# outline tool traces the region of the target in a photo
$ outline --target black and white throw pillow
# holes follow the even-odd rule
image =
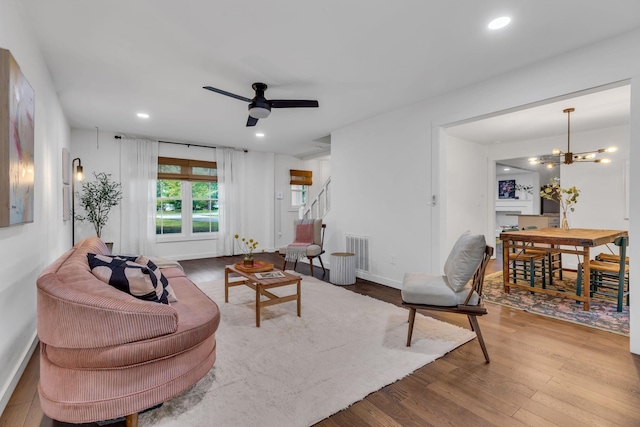
[[[163,287],[167,291],[168,295],[167,296],[169,303],[178,302],[173,289],[169,283],[168,280],[162,273],[155,263],[152,262],[151,259],[145,256],[141,256],[135,259],[135,263],[141,265],[147,266],[152,273],[156,275],[157,280],[159,280]]]
[[[122,291],[130,294],[135,297],[143,300],[163,303],[168,305],[168,293],[161,281],[153,271],[148,266],[135,263],[128,257],[109,256],[89,253],[87,254],[90,268],[93,274],[102,281]]]

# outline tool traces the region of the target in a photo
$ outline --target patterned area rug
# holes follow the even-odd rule
[[[589,311],[583,311],[583,304],[571,299],[530,292],[517,288],[511,288],[510,294],[504,293],[502,271],[486,276],[484,292],[486,301],[549,317],[567,321],[627,336],[629,335],[629,307],[625,305],[620,313],[616,311],[616,302],[611,298],[597,296],[591,299]],[[566,272],[564,280],[558,284],[563,286],[558,288],[547,286],[559,290],[563,289],[568,293],[575,294],[575,278],[568,278]]]

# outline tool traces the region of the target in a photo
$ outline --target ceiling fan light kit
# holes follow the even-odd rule
[[[265,83],[254,83],[252,86],[255,92],[255,97],[251,99],[209,86],[205,86],[202,88],[227,96],[249,103],[248,107],[249,115],[246,126],[255,126],[259,119],[267,118],[270,114],[272,108],[316,108],[320,106],[317,100],[266,100],[264,93],[268,87]]]

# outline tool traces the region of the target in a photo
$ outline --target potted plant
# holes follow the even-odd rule
[[[80,206],[84,209],[86,215],[76,215],[75,219],[82,222],[87,221],[91,222],[95,229],[97,237],[101,238],[103,227],[107,224],[109,214],[112,208],[118,206],[122,198],[121,184],[111,180],[111,175],[103,172],[97,173],[93,172],[95,180],[84,182],[79,193]]]
[[[247,267],[252,267],[254,259],[253,258],[253,254],[259,243],[253,239],[246,238],[242,237],[242,238],[237,234],[235,234],[235,238],[242,252],[245,254],[244,259],[244,265]]]

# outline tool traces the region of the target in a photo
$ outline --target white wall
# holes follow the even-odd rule
[[[63,113],[46,66],[18,0],[3,0],[0,4],[0,48],[9,49],[35,92],[35,149],[34,222],[0,229],[0,300],[0,403],[0,412],[2,412],[36,344],[36,279],[46,266],[71,246],[71,234],[70,221],[63,222],[61,167],[62,147],[69,147],[69,127]]]
[[[459,236],[468,230],[475,234],[484,234],[486,229],[486,222],[484,216],[477,213],[486,211],[489,199],[496,197],[493,193],[487,193],[486,183],[477,177],[487,176],[487,161],[477,161],[487,158],[487,147],[454,137],[449,137],[445,157],[446,170],[448,171],[446,185],[446,213],[445,221],[448,235]],[[487,243],[492,245],[494,240],[493,233],[485,236]],[[456,240],[450,242],[449,246],[443,248],[444,252],[449,252]]]
[[[430,128],[428,118],[422,110],[414,108],[406,108],[337,130],[331,134],[332,204],[331,214],[335,221],[331,240],[326,244],[327,252],[345,250],[345,234],[351,234],[371,237],[371,273],[362,277],[376,282],[399,288],[405,271],[432,271],[431,245],[432,209],[430,202],[432,174],[437,172],[431,168]]]
[[[333,211],[339,220],[337,234],[357,232],[372,235],[375,248],[372,252],[376,278],[379,283],[399,283],[404,272],[418,270],[439,272],[448,254],[446,250],[457,237],[445,225],[449,210],[458,209],[447,185],[451,175],[445,168],[449,141],[436,129],[462,121],[603,85],[631,78],[632,91],[631,130],[631,171],[640,169],[640,154],[634,154],[633,147],[638,145],[640,114],[640,101],[633,89],[640,81],[640,56],[636,55],[640,40],[640,31],[634,31],[622,36],[607,40],[487,81],[341,129],[332,133]],[[640,354],[640,298],[631,298],[631,351]],[[632,172],[630,229],[640,231],[640,226],[632,224],[640,222],[640,197],[634,196],[634,183],[640,182],[639,172]],[[431,216],[423,200],[429,193],[429,177],[432,171],[434,178],[434,194],[448,203],[438,205]],[[495,166],[487,166],[488,176],[479,176],[487,185],[487,193],[492,192]],[[477,212],[487,223],[487,234],[492,232],[489,218],[495,213],[489,206],[485,212]],[[391,251],[397,252],[401,266],[390,265],[388,258]],[[503,144],[504,158],[519,157],[509,151],[508,144]],[[385,202],[384,214],[380,214],[380,198]],[[537,154],[551,150],[537,147]],[[574,226],[579,225],[582,219],[575,217]],[[432,253],[423,248],[431,243]],[[478,158],[477,162],[488,162],[486,158]],[[631,283],[632,291],[640,286]],[[380,183],[365,186],[361,183]],[[633,246],[629,253],[633,260]],[[431,228],[423,224],[432,223]]]

